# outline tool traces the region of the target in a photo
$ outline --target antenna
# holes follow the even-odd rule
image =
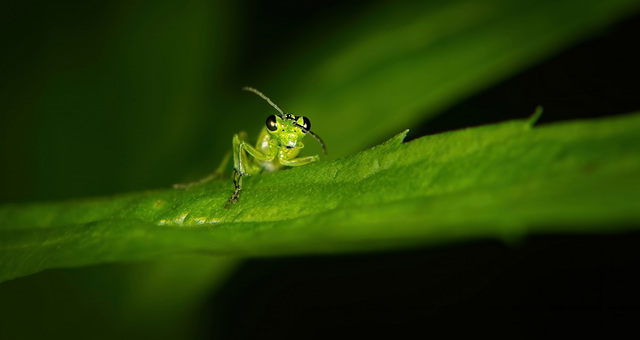
[[[307,133],[308,133],[318,141],[321,146],[322,149],[325,156],[327,155],[327,153],[325,145],[322,139],[317,135],[310,130],[305,129],[303,126],[294,122],[294,124],[300,128]]]
[[[265,100],[281,114],[281,118],[284,119],[285,114],[284,113],[281,109],[266,96],[258,90],[254,88],[246,86],[241,89],[243,90],[255,93],[256,94]]]
[[[327,153],[325,145],[321,138],[317,135],[311,131],[308,131],[308,133],[312,136],[318,141],[321,146],[322,149],[325,156],[327,156]]]

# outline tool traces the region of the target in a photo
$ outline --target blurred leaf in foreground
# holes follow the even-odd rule
[[[0,339],[39,339],[45,336],[49,338],[82,339],[146,338],[159,339],[185,339],[196,338],[197,324],[202,321],[201,309],[210,299],[211,291],[222,285],[239,261],[228,257],[187,255],[140,262],[96,265],[74,270],[53,270],[3,283],[0,287]]]

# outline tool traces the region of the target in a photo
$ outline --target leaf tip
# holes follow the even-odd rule
[[[405,129],[404,131],[396,135],[389,140],[390,143],[396,144],[398,145],[403,143],[406,137],[410,130],[409,129]]]
[[[536,123],[541,116],[543,112],[543,107],[540,105],[538,105],[535,110],[533,114],[527,119],[527,127],[530,128]]]

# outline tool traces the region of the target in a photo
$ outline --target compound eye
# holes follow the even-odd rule
[[[277,120],[275,115],[272,115],[268,117],[266,121],[266,126],[269,131],[275,131],[278,129],[277,124]]]
[[[309,131],[310,131],[311,125],[310,120],[306,117],[303,116],[303,123],[302,127],[303,127],[305,133]]]

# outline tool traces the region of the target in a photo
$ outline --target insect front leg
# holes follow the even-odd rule
[[[256,162],[248,160],[250,156],[259,161],[270,161],[274,159],[277,152],[277,144],[271,143],[267,153],[266,154],[256,148],[244,140],[237,134],[233,138],[233,147],[234,169],[233,179],[234,185],[234,192],[225,206],[227,209],[231,204],[235,204],[239,199],[240,192],[242,188],[242,176],[249,176],[260,172],[262,169]]]
[[[310,156],[306,157],[289,159],[282,159],[282,158],[279,160],[281,164],[288,166],[299,166],[308,164],[319,160],[319,156],[317,155],[313,155],[315,156]]]

